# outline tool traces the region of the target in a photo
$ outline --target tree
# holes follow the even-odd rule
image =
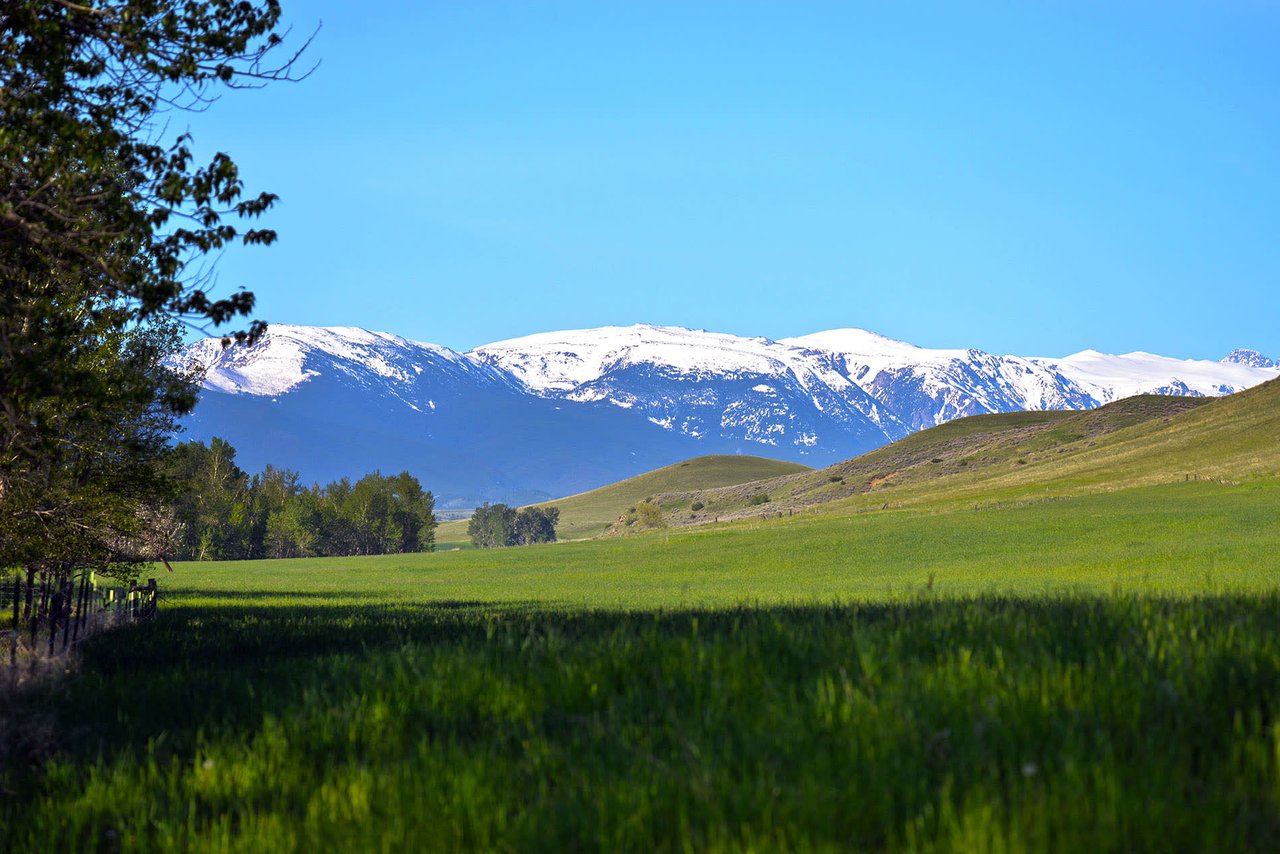
[[[250,523],[248,549],[248,556],[252,558],[265,557],[290,557],[299,555],[273,554],[267,543],[268,534],[272,518],[279,516],[293,503],[301,491],[299,475],[295,471],[277,468],[268,464],[262,473],[253,476],[249,482],[249,515]]]
[[[252,311],[254,295],[242,290],[214,299],[201,259],[234,243],[270,244],[275,232],[239,225],[266,212],[277,198],[269,192],[246,198],[235,162],[220,152],[206,165],[194,166],[190,138],[184,134],[165,141],[166,112],[207,104],[218,88],[287,79],[296,54],[271,64],[281,42],[277,0],[9,0],[0,7],[0,566],[71,558],[68,549],[87,549],[81,559],[109,557],[138,539],[135,520],[147,511],[145,470],[159,431],[172,430],[172,418],[191,409],[195,399],[188,377],[157,370],[155,359],[141,357],[136,347],[175,346],[172,322],[178,318],[216,326]],[[256,321],[226,337],[251,341],[265,326]],[[124,459],[127,483],[112,473]]]
[[[156,321],[104,339],[91,353],[96,373],[106,381],[119,383],[123,392],[101,403],[91,415],[65,411],[57,406],[49,406],[45,418],[58,422],[63,441],[44,461],[48,468],[38,474],[39,495],[29,496],[24,508],[40,520],[43,530],[38,558],[61,565],[84,563],[103,569],[109,564],[133,564],[169,550],[168,532],[155,530],[163,508],[172,494],[172,484],[165,476],[163,464],[169,453],[168,440],[176,426],[170,409],[146,393],[132,393],[126,388],[130,382],[187,385],[186,394],[194,394],[193,380],[176,375],[163,361],[181,342],[175,324]]]
[[[271,513],[267,521],[264,539],[263,556],[270,558],[285,558],[308,557],[316,555],[318,510],[313,493],[304,492],[290,498],[282,508]]]
[[[250,528],[250,485],[248,477],[235,463],[236,449],[222,438],[214,437],[208,446],[198,442],[185,442],[176,446],[169,462],[169,473],[174,481],[185,486],[175,502],[176,518],[180,527],[175,555],[184,559],[207,560],[235,559],[249,556]]]
[[[514,541],[517,513],[515,509],[502,503],[491,505],[486,503],[475,510],[468,524],[468,533],[474,545],[478,548],[488,548],[512,545]]]
[[[393,498],[392,521],[393,540],[388,551],[403,553],[430,551],[434,550],[437,521],[434,512],[434,497],[430,491],[424,491],[419,481],[405,470],[389,480]]]
[[[433,496],[407,471],[391,477],[374,472],[353,483],[347,478],[303,490],[297,472],[268,465],[263,472],[250,477],[235,464],[235,448],[217,436],[207,445],[197,442],[180,443],[168,459],[168,474],[182,488],[173,503],[173,517],[177,529],[173,554],[186,559],[224,560],[418,552],[434,549],[435,518]]]
[[[432,494],[424,491],[417,479],[406,471],[394,476],[384,476],[377,472],[364,476],[347,490],[339,486],[342,497],[338,504],[339,511],[353,527],[357,541],[357,552],[363,554],[400,553],[431,550],[434,546],[435,521]]]
[[[559,508],[528,507],[518,510],[502,503],[491,505],[486,503],[475,510],[468,524],[468,532],[476,548],[488,548],[530,544],[556,541],[555,527],[559,517]]]
[[[514,544],[523,545],[552,542],[556,541],[556,532],[555,528],[559,518],[559,509],[554,507],[541,508],[537,507],[526,507],[518,511],[514,527]]]
[[[228,218],[252,218],[267,211],[277,198],[269,192],[245,200],[237,166],[225,153],[218,153],[207,166],[193,167],[190,136],[181,133],[167,145],[161,141],[168,111],[207,106],[219,86],[238,87],[289,78],[296,54],[271,64],[282,39],[278,0],[42,0],[9,0],[0,12],[0,160],[0,230],[6,251],[0,269],[7,275],[40,274],[32,286],[44,287],[51,281],[77,282],[90,273],[101,297],[126,300],[133,316],[194,315],[216,325],[252,310],[253,295],[242,291],[217,300],[186,276],[194,259],[239,240],[248,244],[273,242],[274,231],[250,228],[242,233]],[[251,337],[258,325],[235,337]]]

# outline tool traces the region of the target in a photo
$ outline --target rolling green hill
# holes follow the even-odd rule
[[[593,490],[542,504],[536,506],[554,506],[560,509],[559,538],[565,540],[586,538],[602,533],[629,507],[661,493],[698,489],[709,489],[810,471],[803,465],[754,456],[736,455],[709,455],[684,461]],[[437,530],[437,544],[446,549],[468,540],[466,520],[442,523]]]
[[[1,698],[0,744],[0,850],[542,849],[873,850],[1169,850],[1272,850],[1280,834],[1276,715],[1280,696],[1280,382],[1218,401],[1137,398],[1087,413],[1028,413],[961,420],[831,468],[683,495],[777,494],[736,522],[547,546],[369,557],[189,564],[158,574],[164,595],[157,619],[94,636],[65,675]],[[701,458],[555,503],[582,525],[661,488],[727,469],[746,474],[741,458]],[[803,505],[824,489],[834,498]]]
[[[671,525],[698,524],[752,516],[789,514],[818,505],[857,510],[953,502],[1003,501],[1142,486],[1191,479],[1237,479],[1280,472],[1280,381],[1218,399],[1138,396],[1085,412],[1027,412],[965,418],[927,430],[867,454],[821,470],[713,490],[673,492],[655,497]],[[705,506],[693,512],[694,501]]]

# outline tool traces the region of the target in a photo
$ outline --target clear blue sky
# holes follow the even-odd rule
[[[306,82],[228,95],[206,114],[187,118],[201,148],[226,150],[239,161],[248,188],[278,191],[283,201],[267,221],[282,233],[277,246],[231,251],[220,263],[220,288],[248,285],[267,321],[362,326],[460,348],[548,329],[651,322],[778,338],[842,326],[860,326],[926,346],[975,346],[1003,354],[1062,355],[1088,347],[1216,359],[1237,345],[1280,354],[1280,7],[1268,2],[837,3],[387,2],[284,2],[296,36],[324,24],[307,57],[322,63]]]

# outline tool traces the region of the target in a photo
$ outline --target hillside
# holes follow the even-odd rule
[[[586,538],[602,533],[628,508],[661,493],[713,489],[811,471],[799,464],[746,455],[712,455],[699,457],[651,471],[600,488],[537,505],[558,507],[561,513],[558,534],[561,540]],[[467,540],[467,520],[441,523],[437,530],[437,542],[444,547]]]
[[[1141,395],[1086,412],[1033,412],[978,416],[959,420],[921,432],[880,449],[818,471],[716,490],[672,492],[655,498],[671,525],[702,524],[742,517],[787,514],[819,504],[856,510],[934,503],[1007,501],[1132,487],[1190,479],[1237,479],[1280,472],[1280,381],[1271,382],[1221,399]],[[705,505],[699,512],[692,511],[694,501]]]
[[[1185,360],[1138,352],[1112,356],[1090,350],[1059,358],[996,355],[976,349],[927,349],[857,329],[838,329],[781,341],[682,328],[642,325],[543,333],[462,351],[352,327],[319,328],[279,324],[253,346],[223,349],[218,338],[192,344],[176,362],[205,368],[202,400],[185,422],[188,439],[224,438],[237,447],[239,466],[254,472],[268,464],[293,469],[307,482],[408,469],[430,486],[441,509],[471,508],[484,501],[526,505],[596,488],[678,460],[713,454],[753,453],[821,468],[854,457],[926,428],[972,415],[1022,411],[1087,410],[1137,393],[1218,397],[1280,376],[1274,361],[1253,351],[1236,351],[1222,361]]]

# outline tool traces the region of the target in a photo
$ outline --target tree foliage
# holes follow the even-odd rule
[[[224,560],[359,555],[429,551],[434,548],[434,498],[408,471],[390,477],[374,472],[354,482],[344,478],[327,485],[304,488],[295,472],[271,466],[251,477],[235,464],[235,448],[216,436],[209,444],[186,442],[176,446],[169,473],[182,486],[174,507],[175,538],[174,557],[193,560]]]
[[[491,505],[486,503],[475,510],[468,524],[468,533],[476,548],[489,548],[552,542],[556,540],[556,527],[559,517],[559,509],[554,507],[526,507],[518,510],[502,503]]]
[[[220,151],[207,164],[196,164],[190,136],[166,132],[174,111],[206,106],[220,87],[255,85],[289,77],[295,54],[276,59],[283,37],[277,0],[9,0],[0,6],[0,566],[125,563],[159,549],[164,519],[147,519],[168,495],[156,464],[176,416],[190,410],[195,400],[192,378],[163,367],[163,358],[179,345],[177,320],[215,326],[250,313],[255,298],[243,289],[216,298],[210,291],[206,257],[235,243],[270,244],[275,232],[246,224],[267,211],[277,198],[269,192],[246,194],[235,161]],[[256,321],[226,339],[251,340],[265,327]]]
[[[98,296],[123,299],[139,317],[161,313],[196,316],[218,324],[252,310],[253,295],[242,291],[217,300],[187,277],[192,260],[238,241],[267,244],[276,237],[270,229],[238,228],[235,221],[261,216],[277,199],[267,191],[246,198],[236,163],[221,151],[205,165],[195,166],[189,134],[163,139],[167,112],[207,105],[217,86],[254,85],[288,76],[294,56],[272,64],[282,40],[278,0],[253,3],[236,0],[8,0],[0,13],[0,230],[5,250],[0,273],[22,279],[35,272],[40,282],[80,282],[89,274]]]
[[[175,425],[173,409],[154,389],[164,387],[172,395],[194,396],[194,377],[182,375],[167,366],[165,360],[181,342],[176,325],[158,318],[123,330],[100,329],[80,342],[77,363],[110,390],[93,406],[72,406],[57,397],[42,399],[31,408],[45,429],[58,437],[38,456],[28,459],[18,478],[11,467],[5,473],[0,520],[0,566],[23,565],[61,574],[72,565],[88,565],[125,574],[142,561],[167,552],[173,527],[168,506],[174,487],[163,471]]]

